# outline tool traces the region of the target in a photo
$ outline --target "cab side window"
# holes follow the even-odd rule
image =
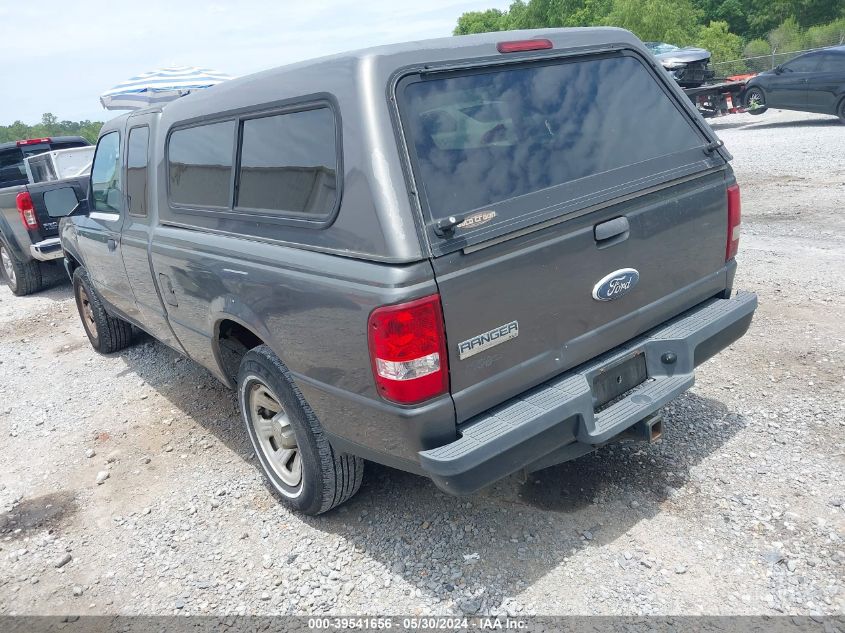
[[[172,203],[193,207],[212,207],[225,208],[229,206],[230,200],[233,146],[235,134],[235,120],[200,125],[174,131],[170,138],[168,151],[170,199]]]
[[[819,70],[822,72],[841,72],[845,73],[845,53],[834,53],[827,53],[821,56],[821,62]]]
[[[819,57],[815,55],[801,57],[789,62],[782,67],[788,72],[812,72],[816,70],[819,63]]]
[[[329,216],[337,203],[337,168],[338,158],[334,112],[326,106],[312,109],[243,120],[236,207],[279,215],[303,215],[320,218]]]
[[[120,138],[119,133],[115,131],[107,134],[101,138],[98,144],[92,167],[91,178],[91,184],[93,203],[93,210],[109,213],[120,213],[121,208],[122,190],[120,174]]]
[[[143,217],[147,215],[147,179],[149,132],[148,126],[132,128],[129,133],[127,145],[127,164],[126,189],[128,201],[128,210],[129,214]]]

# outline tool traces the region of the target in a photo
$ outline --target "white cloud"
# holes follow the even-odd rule
[[[0,21],[5,26],[0,42],[0,59],[4,60],[0,86],[0,125],[19,119],[32,124],[48,111],[63,119],[108,119],[113,115],[99,107],[98,94],[133,75],[164,66],[178,64],[211,67],[237,76],[317,56],[388,43],[450,35],[460,14],[471,9],[506,8],[511,0],[428,0],[419,3],[406,0],[353,0],[206,2],[199,0],[148,0],[124,4],[110,0],[83,0],[76,2],[47,0],[37,3],[17,3],[0,9]]]

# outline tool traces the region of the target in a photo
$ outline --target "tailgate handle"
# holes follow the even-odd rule
[[[594,232],[595,240],[603,245],[613,238],[617,238],[613,243],[624,240],[628,237],[630,226],[627,217],[622,216],[594,226]]]

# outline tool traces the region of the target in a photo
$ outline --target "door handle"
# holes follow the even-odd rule
[[[595,225],[594,230],[595,239],[599,247],[603,247],[618,243],[627,239],[630,231],[630,225],[627,217],[623,216]]]
[[[107,245],[108,249],[110,252],[114,252],[116,250],[117,244],[116,240],[109,238],[107,241]]]

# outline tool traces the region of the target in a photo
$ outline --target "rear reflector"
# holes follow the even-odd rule
[[[29,139],[17,141],[16,145],[19,146],[33,145],[37,144],[48,143],[51,141],[51,138],[47,137],[45,138]]]
[[[448,370],[442,312],[439,294],[410,302],[378,308],[371,313],[368,323],[369,348],[375,381],[379,392],[383,398],[402,404],[414,404],[444,393],[448,390]]]
[[[17,194],[16,199],[16,203],[22,223],[27,230],[33,230],[39,227],[31,196],[29,192],[24,191]]]
[[[530,40],[508,41],[497,43],[497,49],[499,53],[507,53],[531,51],[539,50],[552,49],[553,45],[551,41],[547,39],[534,39]]]
[[[727,188],[728,210],[728,225],[727,232],[726,261],[735,257],[738,251],[740,235],[741,213],[740,190],[738,184],[733,184]]]

